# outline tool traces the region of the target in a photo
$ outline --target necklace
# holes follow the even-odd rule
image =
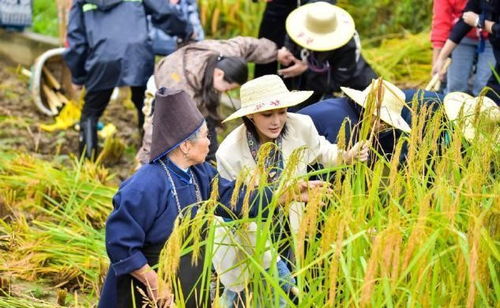
[[[172,186],[172,191],[176,204],[179,216],[182,218],[184,217],[180,204],[176,188],[172,178],[170,172],[164,162],[160,159],[160,162],[167,175],[168,179]],[[202,201],[200,188],[199,187],[198,183],[191,170],[188,171],[195,187],[195,191],[197,203],[201,202]]]

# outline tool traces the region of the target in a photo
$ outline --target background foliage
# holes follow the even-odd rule
[[[432,13],[432,0],[403,0],[399,1],[381,0],[339,0],[338,5],[344,8],[353,16],[358,30],[363,38],[370,40],[377,37],[395,33],[400,33],[405,30],[414,33],[420,32],[429,27]],[[256,36],[263,11],[265,7],[265,1],[253,2],[249,0],[198,0],[201,18],[206,32],[209,37],[225,38],[237,35],[245,35]],[[56,0],[34,0],[33,5],[34,11],[33,32],[54,36],[58,34]]]

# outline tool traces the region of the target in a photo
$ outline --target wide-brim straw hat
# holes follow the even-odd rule
[[[324,2],[316,2],[301,6],[290,13],[286,20],[286,30],[289,37],[300,46],[313,51],[324,51],[336,49],[346,44],[353,36],[355,32],[355,27],[354,20],[348,12],[337,6]]]
[[[476,134],[476,131],[474,123],[474,117],[478,111],[484,119],[489,122],[494,123],[500,122],[500,107],[491,99],[487,97],[474,97],[466,93],[460,92],[453,92],[446,95],[443,102],[446,115],[450,121],[456,121],[463,117],[464,121],[463,132],[465,139],[469,141],[469,142],[473,140]]]
[[[237,118],[256,113],[272,110],[290,107],[297,105],[306,100],[313,94],[313,91],[289,91],[281,78],[276,75],[266,75],[247,82],[241,86],[240,93],[241,108],[226,118],[223,122],[229,121]]]
[[[403,91],[393,84],[384,80],[382,82],[382,101],[378,103],[376,98],[372,101],[380,105],[380,110],[374,109],[373,114],[380,117],[381,120],[391,126],[407,133],[411,132],[410,125],[402,118],[401,114],[402,110],[406,105],[405,101],[406,97]],[[377,86],[378,82],[374,79],[371,84],[367,88],[362,91],[345,87],[341,87],[342,91],[356,103],[366,109],[368,101],[368,97],[371,92],[378,90]],[[373,97],[377,97],[376,93]]]

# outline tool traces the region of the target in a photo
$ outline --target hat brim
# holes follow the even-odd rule
[[[453,92],[446,95],[443,102],[444,107],[447,118],[451,121],[456,121],[460,116],[462,108],[466,118],[468,113],[468,112],[474,109],[478,102],[473,96],[463,92]],[[487,97],[483,97],[482,107],[489,111],[487,115],[488,120],[494,122],[500,121],[500,114],[498,107],[494,101]],[[466,119],[463,128],[463,136],[467,141],[472,142],[476,134],[476,130],[471,119]]]
[[[235,119],[252,114],[266,111],[290,107],[295,106],[303,102],[309,98],[313,93],[313,91],[293,91],[287,93],[283,95],[274,97],[266,101],[256,103],[250,106],[246,106],[242,107],[238,110],[226,118],[222,123]]]
[[[290,13],[286,20],[286,30],[289,37],[300,46],[313,51],[326,51],[336,49],[348,43],[355,33],[355,27],[354,20],[348,12],[334,5],[335,12],[336,10],[337,25],[334,31],[324,34],[320,34],[309,31],[306,27],[306,21],[308,5],[307,4],[296,9]]]
[[[411,128],[401,115],[396,113],[392,112],[385,108],[381,108],[379,115],[376,110],[373,114],[376,116],[380,116],[380,119],[384,122],[395,128],[407,133],[411,133]],[[366,95],[361,91],[345,87],[341,87],[341,90],[348,96],[357,104],[366,109],[365,103]]]
[[[446,115],[449,120],[452,121],[456,120],[459,117],[460,111],[468,99],[473,99],[473,96],[463,92],[453,92],[446,95],[443,101],[443,103]]]

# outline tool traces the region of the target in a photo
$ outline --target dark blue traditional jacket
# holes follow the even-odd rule
[[[176,201],[173,194],[172,184],[161,164],[157,162],[145,165],[121,185],[113,200],[114,209],[106,222],[106,247],[111,263],[102,292],[99,304],[100,308],[127,307],[133,307],[131,299],[130,273],[142,267],[147,263],[153,267],[158,261],[158,253],[171,234],[175,220],[179,213]],[[177,192],[181,209],[197,202],[194,180],[198,183],[202,200],[208,200],[211,193],[212,183],[218,172],[209,164],[205,163],[190,167],[190,172],[185,172],[167,159],[163,159],[170,173]],[[257,216],[259,207],[265,207],[272,197],[271,189],[265,189],[262,195],[256,192],[252,195],[249,216],[253,217]],[[219,177],[218,193],[220,202],[230,208],[230,201],[234,188],[234,183]],[[241,211],[242,201],[246,191],[242,189],[239,200],[233,211],[238,215]],[[220,207],[216,211],[217,216],[230,217],[224,208]],[[157,247],[156,252],[151,253],[153,247]],[[262,215],[267,215],[263,210]]]
[[[343,98],[329,99],[321,101],[306,107],[298,111],[298,113],[308,115],[311,117],[319,134],[323,136],[332,143],[337,143],[341,126],[344,120],[348,118],[345,128],[346,143],[350,140],[352,134],[352,145],[358,140],[357,134],[361,125],[359,122],[362,111],[362,107],[358,105],[348,98]],[[409,108],[403,108],[401,115],[406,122],[411,126],[411,104],[415,102],[421,107],[426,106],[436,109],[443,99],[443,96],[430,91],[404,90],[404,91]],[[379,134],[373,145],[378,152],[390,159],[398,139],[401,135],[401,131],[394,129]],[[399,161],[404,162],[407,151],[407,146],[405,143]]]
[[[72,80],[74,84],[85,85],[87,91],[111,89],[117,86],[145,86],[154,69],[154,58],[151,40],[148,36],[147,15],[151,15],[153,24],[168,34],[186,38],[192,33],[192,26],[184,19],[179,11],[170,5],[168,1],[146,0],[74,0],[69,16],[68,33],[67,41],[68,47],[64,54],[64,58],[72,74]]]

